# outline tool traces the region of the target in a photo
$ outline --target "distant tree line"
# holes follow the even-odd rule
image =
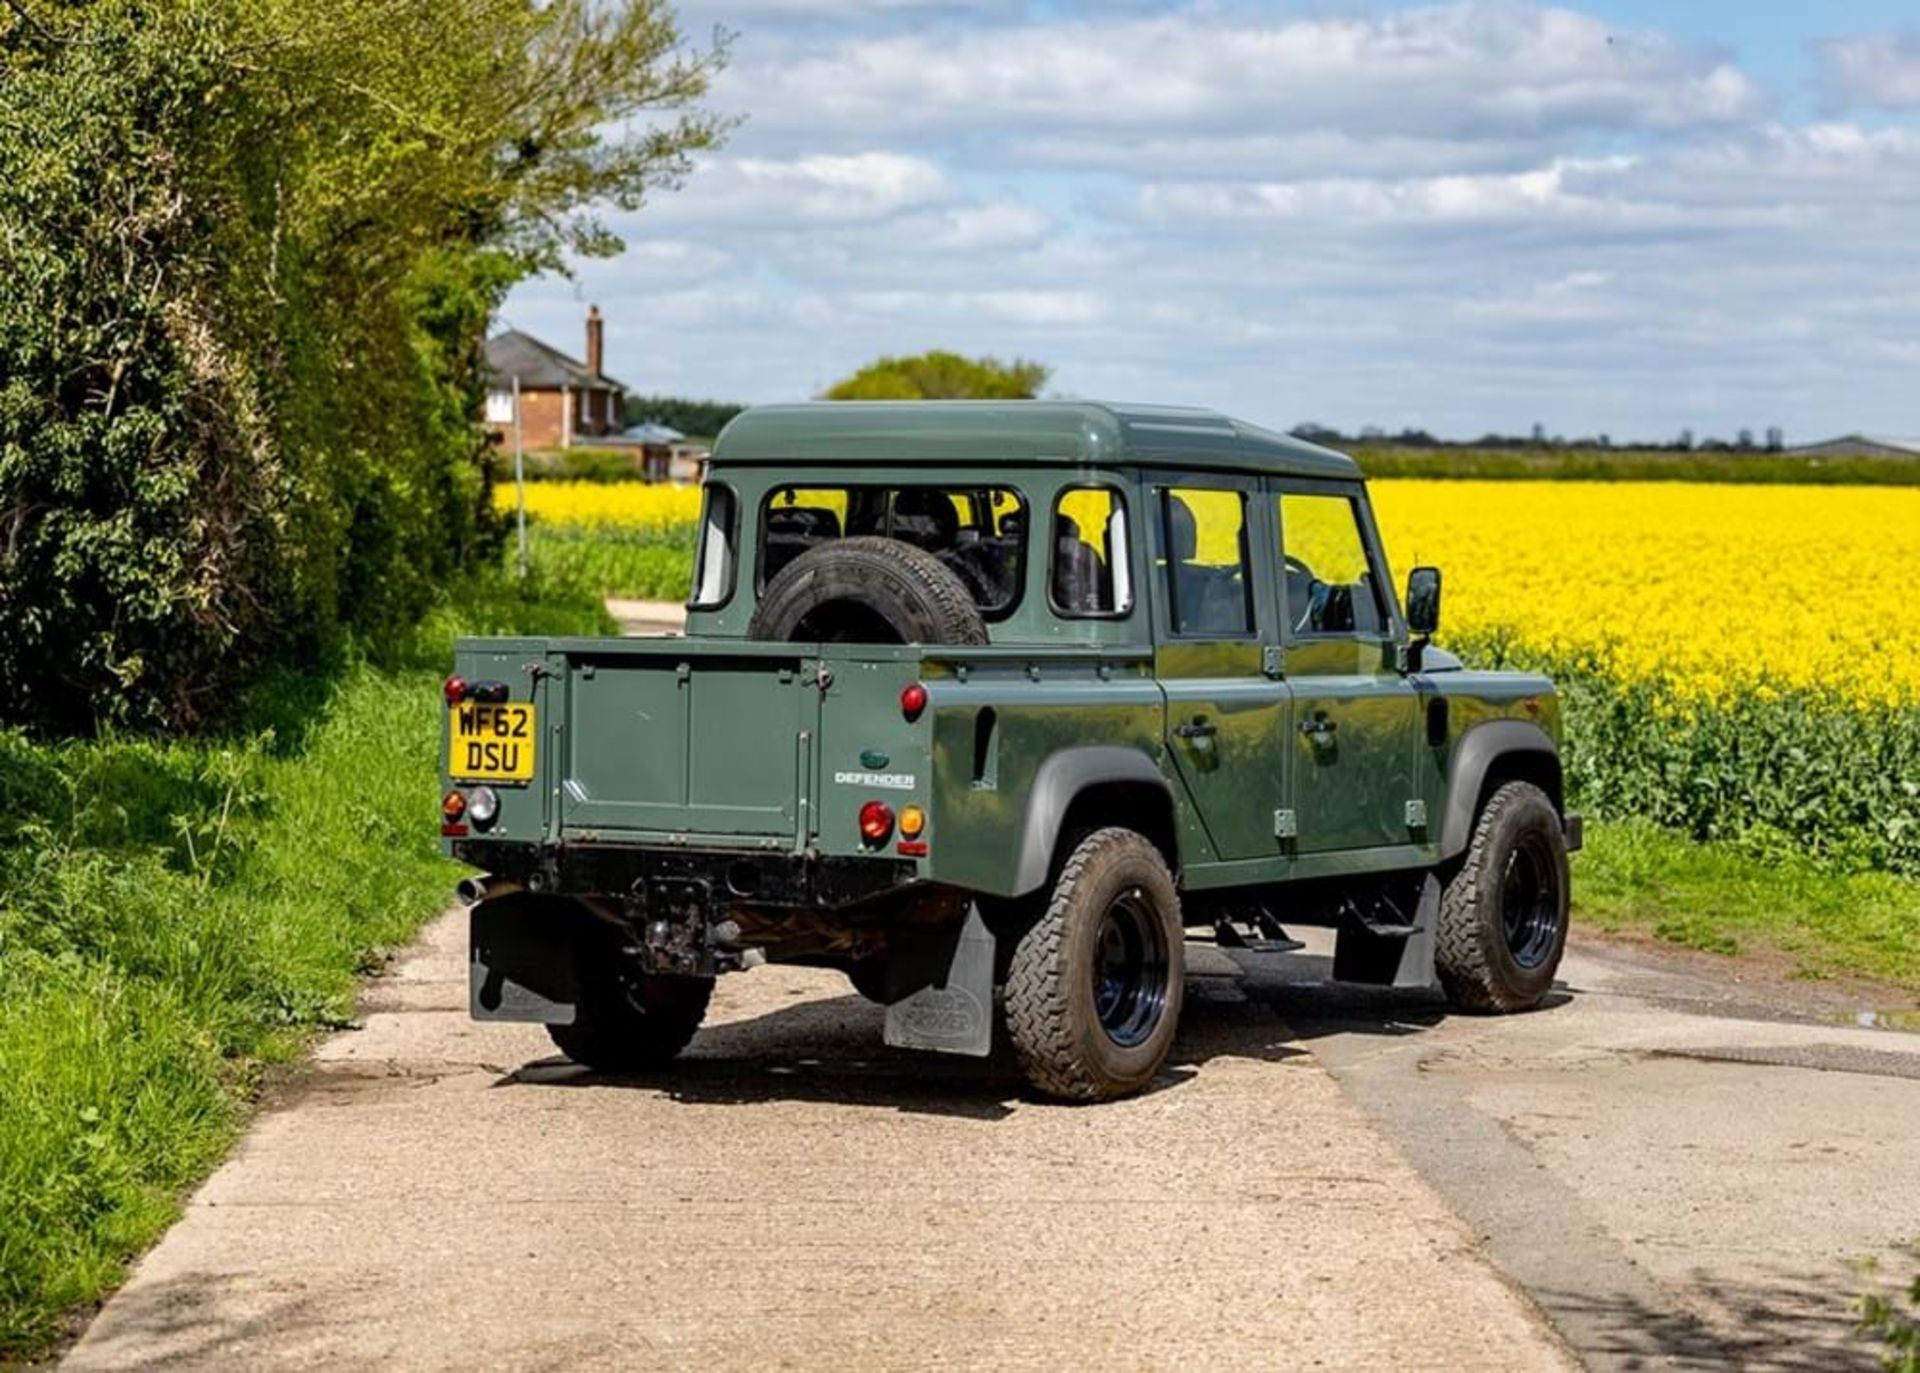
[[[625,404],[625,423],[630,427],[646,423],[661,424],[691,436],[710,437],[717,434],[729,421],[747,407],[742,403],[713,400],[700,400],[662,395],[628,395]]]
[[[1712,437],[1698,438],[1690,427],[1669,440],[1616,442],[1609,433],[1572,437],[1548,433],[1544,425],[1536,423],[1526,436],[1490,432],[1473,439],[1442,439],[1423,429],[1405,428],[1393,433],[1379,426],[1365,426],[1350,434],[1329,426],[1309,421],[1297,425],[1290,431],[1294,436],[1329,447],[1376,447],[1541,450],[1566,449],[1584,450],[1617,448],[1641,451],[1708,452],[1781,452],[1785,446],[1784,430],[1778,426],[1766,427],[1763,439],[1756,441],[1753,429],[1741,427],[1732,441]]]

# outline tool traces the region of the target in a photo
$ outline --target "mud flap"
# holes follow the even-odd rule
[[[566,931],[550,919],[543,919],[538,904],[513,896],[480,903],[470,913],[470,1012],[473,1019],[569,1025],[574,1022],[578,992],[571,944]]]
[[[1432,989],[1438,986],[1435,964],[1435,935],[1442,887],[1438,877],[1430,873],[1423,882],[1410,932],[1378,934],[1355,922],[1341,928],[1336,941],[1333,973],[1334,980],[1400,988]]]
[[[889,1046],[982,1057],[991,1051],[995,941],[975,905],[970,906],[964,923],[918,932],[908,939],[895,939],[889,966],[889,990],[884,1039]]]

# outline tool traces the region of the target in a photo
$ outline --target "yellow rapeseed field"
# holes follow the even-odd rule
[[[1684,695],[1720,699],[1735,690],[1829,689],[1861,705],[1920,702],[1920,609],[1913,586],[1920,571],[1920,489],[1649,483],[1386,480],[1373,485],[1375,505],[1397,576],[1417,562],[1437,563],[1446,572],[1445,637],[1456,640],[1506,632],[1531,647],[1627,680],[1664,679]],[[529,511],[550,523],[667,526],[697,518],[698,490],[631,483],[539,482],[529,484]],[[504,509],[514,500],[509,486],[498,493]]]
[[[549,523],[587,526],[618,525],[633,527],[658,527],[695,522],[699,515],[701,495],[698,487],[648,483],[544,480],[526,484],[528,514]],[[496,507],[509,512],[515,508],[515,490],[510,481],[495,487]]]
[[[1912,583],[1920,562],[1920,489],[1661,483],[1382,481],[1373,494],[1390,557],[1399,575],[1417,562],[1437,563],[1446,572],[1444,624],[1454,635],[1509,631],[1535,649],[1583,660],[1619,679],[1666,678],[1683,693],[1719,699],[1735,689],[1829,689],[1861,705],[1920,701],[1920,613]]]

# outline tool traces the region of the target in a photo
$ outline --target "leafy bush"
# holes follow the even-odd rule
[[[702,96],[715,56],[685,53],[662,0],[559,0],[541,5],[474,0],[396,7],[379,0],[9,0],[0,16],[0,446],[0,713],[43,730],[84,731],[103,723],[192,727],[228,714],[244,688],[278,663],[314,660],[352,631],[383,638],[416,618],[453,569],[491,561],[498,544],[478,435],[480,341],[490,309],[520,276],[619,245],[587,209],[598,199],[631,210],[722,132],[712,118],[670,114]]]
[[[993,357],[968,358],[950,351],[935,349],[919,355],[881,357],[830,387],[822,394],[825,400],[1027,399],[1037,395],[1051,374],[1051,369],[1041,364],[1018,359],[1006,364]]]

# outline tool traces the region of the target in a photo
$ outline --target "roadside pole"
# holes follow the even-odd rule
[[[520,379],[516,374],[512,381],[514,428],[514,457],[517,516],[518,562],[518,576],[524,580],[528,573],[528,546],[527,541],[523,435]]]

